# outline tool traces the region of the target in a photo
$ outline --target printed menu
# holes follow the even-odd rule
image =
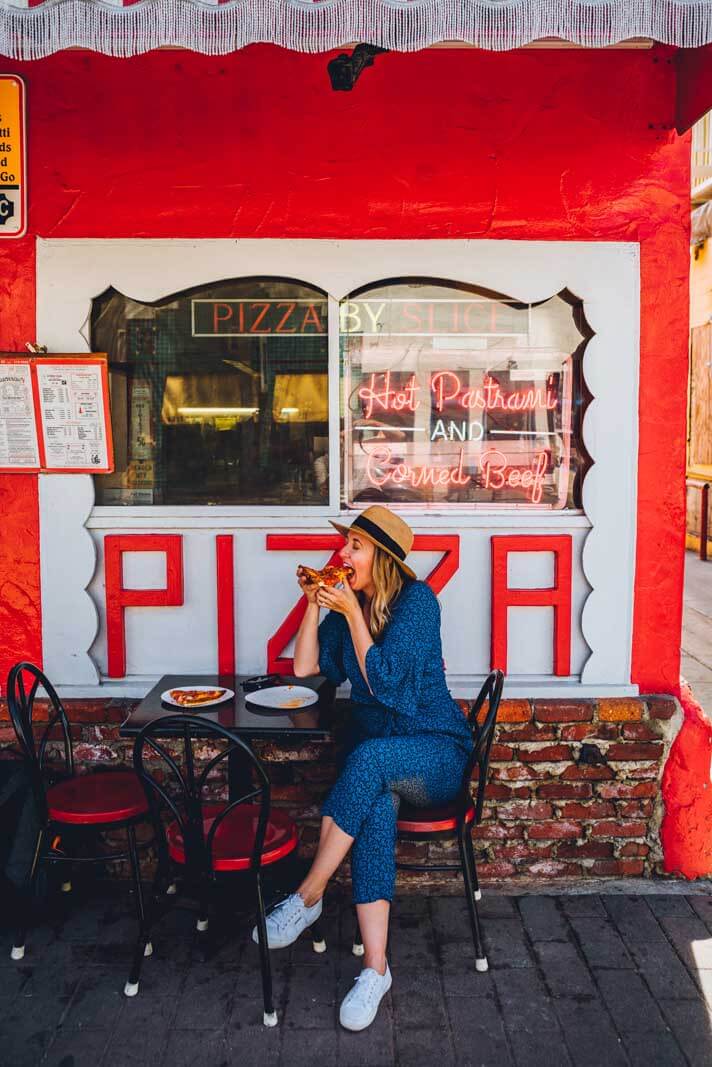
[[[4,363],[0,368],[0,468],[10,467],[25,470],[37,470],[40,466],[40,462],[34,406],[30,365],[26,362]]]
[[[0,470],[38,469],[51,472],[87,472],[106,473],[114,469],[108,397],[108,374],[106,358],[57,356],[22,360],[0,360]]]

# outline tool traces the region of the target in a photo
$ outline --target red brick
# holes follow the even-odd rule
[[[498,722],[502,723],[517,722],[529,722],[532,717],[532,710],[530,701],[526,700],[512,700],[508,699],[501,702],[498,711]]]
[[[7,726],[0,727],[0,742],[9,743],[14,744],[17,740],[14,728],[11,724]]]
[[[499,848],[496,850],[497,856],[506,859],[516,861],[536,861],[553,858],[555,845],[545,845],[537,847],[532,847],[524,843],[520,843]]]
[[[661,773],[661,765],[657,762],[645,763],[639,766],[626,767],[624,772],[627,779],[657,779]]]
[[[117,759],[117,753],[112,747],[106,744],[87,744],[83,743],[74,746],[74,755],[75,759],[78,763],[85,762],[96,762],[100,763],[113,762]]]
[[[608,723],[593,722],[576,724],[562,727],[560,733],[561,741],[580,741],[588,739],[599,740],[611,740],[619,738],[619,728],[616,724]]]
[[[592,701],[579,701],[575,702],[557,701],[542,701],[536,700],[534,707],[534,715],[536,720],[543,723],[560,723],[592,721],[594,712],[594,705]]]
[[[577,780],[596,781],[612,780],[615,776],[614,771],[609,767],[605,765],[599,765],[595,766],[587,765],[573,765],[565,769],[561,777],[565,781]]]
[[[595,875],[607,876],[616,875],[624,877],[631,876],[638,876],[644,873],[644,860],[629,860],[625,861],[611,860],[599,860],[592,863],[591,872]]]
[[[647,824],[642,821],[616,822],[610,821],[601,821],[593,824],[591,828],[591,835],[594,837],[609,837],[613,838],[622,837],[644,837],[647,830]]]
[[[529,803],[523,802],[513,802],[509,804],[499,804],[497,810],[498,818],[502,820],[539,820],[548,819],[553,816],[553,809],[551,805],[542,801],[534,801]]]
[[[605,698],[598,701],[598,720],[619,722],[626,721],[640,721],[643,717],[644,704],[640,700],[633,698]]]
[[[630,742],[610,745],[607,751],[607,757],[609,761],[632,761],[658,759],[663,755],[663,742],[651,743],[640,743]]]
[[[677,706],[676,702],[673,698],[664,696],[647,696],[646,699],[649,715],[651,719],[664,720],[668,720],[672,718],[676,712]]]
[[[522,799],[526,799],[530,797],[530,788],[527,786],[517,787],[509,786],[498,783],[488,783],[486,790],[486,799],[491,800]]]
[[[308,804],[313,802],[314,796],[304,785],[294,784],[289,784],[277,785],[273,784],[271,788],[271,797],[273,801],[281,802],[298,803]]]
[[[626,842],[626,843],[619,848],[619,855],[622,857],[646,857],[650,852],[650,846],[644,843],[634,842]]]
[[[652,800],[632,800],[634,801],[620,802],[617,805],[617,813],[619,817],[630,818],[650,818],[653,813],[653,804]]]
[[[558,846],[557,851],[557,856],[562,859],[601,859],[613,857],[613,843],[602,841],[588,841],[576,844],[572,843],[563,843]]]
[[[583,799],[592,797],[593,787],[587,783],[565,783],[554,782],[541,785],[537,787],[536,792],[538,797],[546,799]]]
[[[517,763],[513,765],[504,767],[493,767],[491,772],[494,779],[504,781],[523,781],[537,778],[536,772],[529,767]]]
[[[605,801],[593,801],[589,803],[569,802],[565,803],[560,806],[560,815],[565,818],[576,818],[592,820],[615,817],[617,813],[615,805],[613,803]]]
[[[520,749],[519,754],[519,758],[523,763],[544,762],[569,762],[573,757],[573,753],[571,747],[567,745],[548,745],[529,750]]]
[[[524,827],[517,824],[480,824],[473,832],[473,839],[476,841],[501,841],[523,839],[524,835]]]
[[[574,840],[583,837],[583,826],[579,823],[560,820],[536,823],[528,829],[528,840]]]
[[[516,873],[516,867],[510,863],[499,861],[501,862],[483,863],[478,863],[477,868],[478,875],[480,879],[485,880],[506,878]]]
[[[514,749],[509,746],[495,743],[493,743],[490,750],[490,760],[494,762],[510,762],[514,757]]]
[[[597,787],[597,791],[600,796],[605,799],[652,797],[657,795],[659,788],[656,782],[646,782],[631,783],[621,782],[603,783]]]
[[[576,876],[581,874],[581,864],[577,863],[567,863],[556,860],[545,860],[531,865],[528,870],[529,873],[538,877],[568,877]]]
[[[644,741],[656,741],[660,739],[661,735],[661,727],[657,721],[633,723],[624,724],[621,729],[622,737],[627,740]]]
[[[500,730],[497,734],[502,741],[508,742],[521,741],[548,741],[555,740],[556,736],[556,728],[553,726],[539,726],[535,724],[531,724]]]

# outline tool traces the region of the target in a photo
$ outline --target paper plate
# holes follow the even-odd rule
[[[278,711],[289,711],[298,710],[318,702],[318,693],[308,687],[293,685],[282,685],[284,686],[269,687],[246,694],[246,703]]]
[[[225,689],[222,695],[215,699],[194,705],[182,705],[175,701],[170,695],[171,690],[164,691],[161,695],[162,702],[178,708],[183,711],[196,712],[204,708],[212,706],[233,698],[235,694],[233,690],[229,689]],[[187,686],[178,686],[172,687],[173,690],[180,691],[204,691],[210,689],[224,688],[216,685],[212,686],[189,685]]]

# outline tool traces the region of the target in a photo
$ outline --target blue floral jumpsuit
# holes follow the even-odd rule
[[[392,899],[394,893],[396,826],[399,800],[423,807],[445,804],[455,798],[473,742],[466,720],[447,689],[442,660],[439,604],[432,590],[421,581],[408,581],[392,607],[391,618],[377,642],[366,653],[366,670],[371,689],[363,677],[345,616],[331,611],[319,625],[320,672],[337,685],[349,679],[352,686],[354,745],[321,813],[334,819],[338,826],[355,839],[351,859],[354,904]]]

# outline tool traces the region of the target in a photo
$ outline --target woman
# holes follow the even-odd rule
[[[347,539],[340,556],[354,570],[347,587],[333,588],[311,586],[298,569],[298,581],[309,603],[296,638],[294,662],[296,676],[323,674],[336,685],[350,679],[353,707],[353,747],[324,805],[318,851],[304,882],[267,919],[269,948],[286,947],[319,918],[327,883],[351,848],[353,896],[364,946],[364,968],[340,1007],[340,1023],[349,1030],[361,1030],[371,1024],[392,981],[386,958],[389,911],[395,885],[396,818],[400,799],[419,806],[441,805],[455,798],[473,741],[467,723],[448,692],[443,671],[439,604],[430,588],[418,580],[404,561],[413,543],[413,533],[405,522],[383,506],[368,507],[348,528],[332,523]],[[330,610],[320,626],[318,617],[322,607]]]

